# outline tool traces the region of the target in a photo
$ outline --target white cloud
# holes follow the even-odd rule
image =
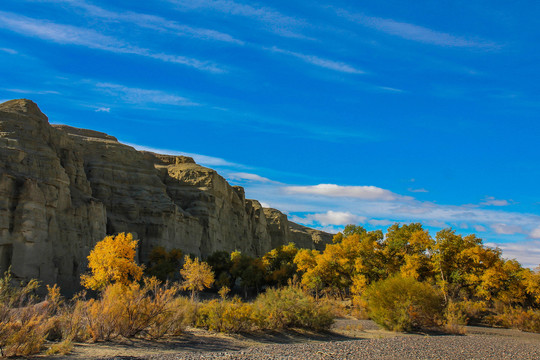
[[[278,53],[289,55],[300,59],[310,64],[324,68],[340,72],[356,74],[364,74],[365,72],[350,65],[345,63],[327,59],[312,55],[309,55],[291,51],[281,49],[274,46],[268,50]]]
[[[131,45],[123,41],[110,36],[101,34],[91,29],[82,28],[69,25],[59,24],[47,21],[22,16],[12,13],[0,11],[0,27],[17,33],[25,36],[29,36],[65,45],[76,45],[121,54],[133,54],[167,62],[180,64],[200,70],[215,73],[220,73],[225,71],[213,63],[188,57],[157,52]]]
[[[121,98],[125,102],[137,104],[145,103],[149,103],[165,105],[184,106],[199,106],[200,104],[194,102],[184,97],[158,90],[145,89],[128,87],[123,85],[108,83],[97,83],[95,85],[97,89],[113,96]]]
[[[438,220],[430,220],[426,222],[426,226],[427,225],[431,227],[443,228],[447,228],[448,226],[445,222]]]
[[[272,206],[268,203],[264,202],[260,202],[261,206],[264,208],[272,208]]]
[[[473,225],[473,228],[478,232],[484,232],[488,230],[483,226],[481,225]]]
[[[308,214],[304,216],[306,217],[293,216],[291,221],[298,222],[304,224],[313,224],[315,221],[323,226],[335,225],[333,226],[342,225],[362,223],[366,222],[367,218],[362,216],[358,216],[353,214],[349,212],[344,212],[328,211],[325,213]]]
[[[232,173],[228,174],[228,178],[235,180],[245,180],[264,183],[279,183],[277,182],[262,176],[256,174],[241,172],[235,172],[237,173]]]
[[[510,202],[507,200],[500,200],[496,199],[493,197],[486,197],[484,201],[480,204],[482,205],[493,206],[506,206],[510,205]]]
[[[387,226],[391,225],[395,223],[395,221],[393,221],[382,219],[370,219],[372,220],[368,220],[368,223],[375,226]]]
[[[531,241],[528,241],[516,243],[486,243],[485,245],[492,247],[497,247],[501,249],[505,258],[518,260],[524,267],[534,268],[540,265],[540,241],[535,240]]]
[[[495,233],[503,235],[510,235],[518,233],[523,233],[524,231],[522,227],[515,225],[510,225],[503,223],[495,223],[497,224],[492,224],[491,227]]]
[[[399,195],[387,190],[373,186],[342,186],[334,184],[318,184],[320,185],[308,186],[292,186],[284,187],[284,189],[287,193],[296,194],[300,194],[315,195],[331,197],[346,197],[364,200],[378,200],[387,201],[412,199],[412,198]]]
[[[369,16],[359,13],[351,13],[342,9],[336,9],[336,13],[340,16],[349,20],[370,28],[378,30],[388,34],[400,37],[405,39],[419,42],[429,44],[447,47],[486,48],[496,48],[499,46],[493,42],[480,39],[472,39],[453,35],[448,33],[436,31],[431,29],[413,24],[377,17]]]
[[[108,107],[99,107],[95,109],[95,112],[104,112],[109,113],[111,109]]]
[[[534,229],[530,232],[529,236],[534,239],[540,239],[540,227],[538,227]]]

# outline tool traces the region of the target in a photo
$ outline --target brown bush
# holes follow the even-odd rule
[[[46,302],[36,304],[34,292],[40,284],[35,280],[32,280],[25,285],[15,286],[12,283],[12,278],[9,269],[0,280],[0,352],[2,356],[27,356],[39,352],[45,340],[49,327],[47,319],[49,315],[49,308]]]
[[[28,317],[25,322],[15,319],[0,324],[0,345],[2,356],[26,356],[37,353],[41,350],[42,346],[45,341],[46,332],[47,332],[46,322],[43,316],[38,314]]]

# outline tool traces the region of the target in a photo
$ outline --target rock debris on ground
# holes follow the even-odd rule
[[[473,359],[477,360],[486,359],[540,359],[540,342],[530,341],[523,341],[510,337],[487,335],[476,335],[460,336],[448,335],[446,336],[408,336],[389,338],[342,341],[320,342],[293,344],[278,344],[254,347],[237,351],[223,352],[183,352],[176,354],[158,354],[140,358],[131,358],[129,359],[162,360],[172,360],[183,359],[187,360],[208,359],[267,359],[271,360],[314,359]],[[123,360],[128,358],[115,358],[115,360]]]

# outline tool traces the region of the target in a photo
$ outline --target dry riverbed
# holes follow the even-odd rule
[[[540,359],[540,334],[525,333],[517,330],[474,327],[468,327],[466,336],[435,334],[411,334],[393,333],[379,329],[371,320],[361,320],[338,319],[330,332],[323,334],[316,334],[304,332],[266,333],[251,335],[228,335],[216,334],[193,328],[182,337],[162,341],[128,340],[109,343],[77,344],[69,356],[38,356],[33,359],[55,359],[59,360],[102,359],[130,360],[141,359],[151,360],[196,359]]]

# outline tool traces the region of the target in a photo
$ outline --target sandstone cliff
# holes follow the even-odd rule
[[[11,266],[14,275],[19,278],[37,278],[46,283],[58,283],[67,293],[78,288],[80,273],[86,271],[86,258],[93,246],[106,235],[122,232],[133,232],[140,241],[139,261],[145,262],[152,248],[159,245],[169,249],[175,248],[204,257],[218,250],[238,250],[253,255],[260,255],[278,246],[292,242],[303,248],[322,248],[331,241],[332,235],[289,222],[284,214],[274,209],[263,208],[258,201],[246,199],[243,188],[229,185],[216,171],[198,165],[191,158],[142,152],[120,143],[113,137],[103,133],[60,125],[50,125],[47,118],[34,103],[28,100],[12,100],[0,105],[0,272]]]

